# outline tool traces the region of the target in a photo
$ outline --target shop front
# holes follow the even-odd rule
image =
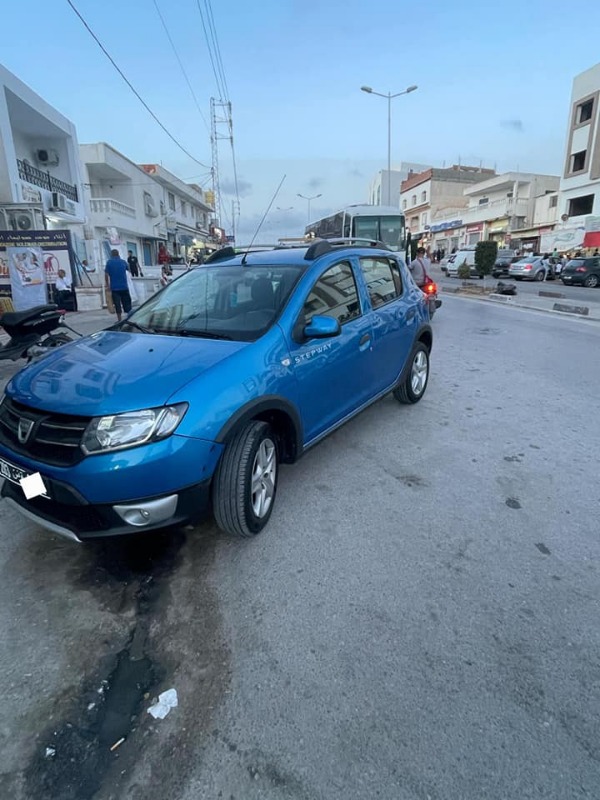
[[[507,217],[506,219],[497,220],[493,222],[489,222],[487,226],[487,238],[492,241],[496,241],[499,249],[506,248],[508,237],[508,228],[509,222]]]
[[[466,246],[473,246],[477,244],[482,239],[484,223],[477,223],[479,224],[468,225],[466,228]]]

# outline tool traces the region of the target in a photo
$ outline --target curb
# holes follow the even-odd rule
[[[510,296],[496,295],[490,295],[483,297],[459,295],[459,299],[464,299],[479,302],[494,302],[521,309],[560,316],[567,318],[583,320],[598,324],[600,324],[600,315],[595,317],[587,315],[583,315],[571,312],[567,312],[553,308],[542,308],[517,302]]]

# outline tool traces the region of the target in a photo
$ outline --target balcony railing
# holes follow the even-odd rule
[[[136,212],[135,208],[111,198],[92,198],[90,201],[90,206],[92,213],[103,214],[108,214],[115,213],[132,218],[136,218]]]
[[[36,168],[23,160],[17,159],[18,172],[21,179],[27,182],[52,192],[57,192],[62,194],[74,202],[78,202],[78,194],[76,186],[73,186],[50,175],[50,173]]]

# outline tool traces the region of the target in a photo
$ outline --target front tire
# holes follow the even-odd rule
[[[410,367],[404,380],[393,392],[394,396],[400,403],[407,404],[413,404],[419,402],[423,396],[427,387],[428,382],[430,365],[429,350],[422,342],[418,342],[413,350],[410,359]]]
[[[220,529],[229,534],[247,538],[257,535],[266,525],[271,515],[276,495],[279,461],[276,437],[268,423],[254,420],[248,423],[236,433],[227,445],[222,455],[215,474],[212,491],[214,517]]]

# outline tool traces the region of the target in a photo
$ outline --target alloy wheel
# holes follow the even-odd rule
[[[264,438],[256,453],[252,469],[251,498],[252,507],[256,517],[263,518],[268,512],[274,499],[277,466],[276,447],[272,439]]]
[[[429,367],[426,353],[422,349],[415,354],[411,370],[411,387],[413,392],[416,396],[420,396],[424,390],[427,382],[428,370]]]

